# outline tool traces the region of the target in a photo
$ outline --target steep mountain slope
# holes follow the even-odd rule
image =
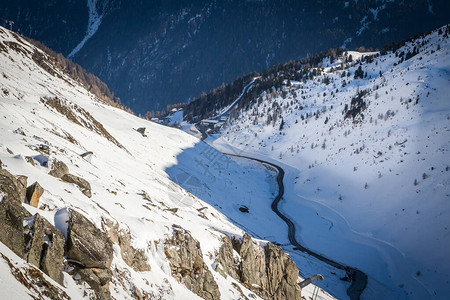
[[[274,76],[271,72],[257,79],[250,94],[236,109],[227,125],[219,135],[209,137],[206,141],[222,151],[234,151],[276,162],[288,170],[284,185],[292,187],[282,204],[283,211],[293,219],[300,229],[297,236],[305,245],[336,260],[355,266],[366,272],[369,277],[369,287],[381,283],[389,290],[403,290],[405,298],[446,298],[450,290],[450,267],[447,257],[447,250],[450,246],[449,230],[450,226],[450,174],[448,155],[450,147],[450,44],[449,39],[450,29],[448,25],[429,34],[418,37],[381,55],[377,52],[345,52],[330,61],[329,56],[316,66],[299,62],[280,66]],[[258,84],[278,86],[261,90],[257,95]],[[208,103],[214,103],[212,95]]]
[[[73,59],[105,81],[127,106],[139,113],[144,113],[148,110],[162,110],[169,104],[185,101],[194,96],[251,71],[261,71],[275,64],[304,57],[309,54],[346,45],[350,50],[361,46],[377,48],[420,32],[432,29],[447,23],[449,10],[448,1],[440,0],[393,1],[389,0],[331,1],[244,1],[240,0],[226,1],[205,0],[185,1],[153,1],[89,0],[84,3],[69,1],[13,1],[0,8],[0,18],[15,21],[14,28],[25,34],[42,41],[51,48],[66,55],[73,54]]]
[[[244,168],[199,140],[179,130],[161,126],[139,118],[106,103],[61,69],[53,57],[0,26],[0,256],[0,288],[4,294],[23,299],[83,299],[96,298],[132,299],[249,299],[300,299],[298,270],[291,258],[278,247],[264,240],[253,240],[230,216],[239,214],[239,199],[270,199],[272,173],[262,168]],[[197,177],[202,187],[210,191],[206,201],[224,192],[215,180],[225,183],[232,201],[218,197],[215,203],[205,202],[174,182],[193,180],[185,171],[185,155],[196,158],[189,163],[207,171]],[[203,180],[209,170],[222,176]],[[321,299],[333,299],[329,294],[320,290]],[[311,295],[313,286],[302,291],[303,296]],[[302,273],[308,275],[313,271],[311,266],[306,266]],[[211,167],[212,156],[219,165]],[[41,58],[39,64],[32,57],[37,55]]]

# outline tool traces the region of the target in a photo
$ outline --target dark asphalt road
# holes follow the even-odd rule
[[[295,234],[295,225],[289,218],[281,213],[278,208],[278,205],[284,194],[284,185],[283,181],[285,173],[281,167],[272,163],[251,157],[233,154],[223,153],[226,155],[244,158],[252,160],[272,166],[278,170],[277,181],[279,187],[279,191],[271,206],[272,211],[276,213],[288,226],[288,236],[290,243],[301,251],[322,261],[335,268],[346,271],[351,279],[351,283],[347,291],[348,296],[352,299],[359,299],[362,293],[366,287],[368,278],[366,274],[357,269],[332,260],[326,257],[300,245],[296,239]]]

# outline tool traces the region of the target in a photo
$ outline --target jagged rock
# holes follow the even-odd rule
[[[27,261],[39,268],[45,273],[60,284],[63,284],[62,272],[62,268],[64,253],[64,249],[65,239],[63,234],[59,230],[38,214],[34,216],[26,219],[30,222],[25,228],[25,252],[27,256]]]
[[[112,272],[109,270],[93,268],[84,268],[74,267],[70,273],[72,275],[79,280],[85,282],[92,288],[96,295],[96,298],[100,300],[106,300],[113,299],[109,291],[109,282],[112,277]]]
[[[19,175],[21,176],[17,176],[17,185],[19,196],[21,203],[25,202],[26,198],[27,180],[28,179],[27,176],[25,176]]]
[[[116,223],[108,219],[104,218],[102,218],[102,223],[101,223],[103,231],[105,232],[112,242],[118,244],[119,242],[119,238],[118,236],[119,232],[119,228],[118,223]]]
[[[34,183],[26,189],[26,197],[30,205],[37,208],[39,203],[40,198],[44,192],[44,190],[40,185],[38,182],[36,182]]]
[[[127,231],[121,230],[118,235],[118,239],[122,257],[126,264],[133,268],[136,271],[142,272],[151,270],[150,266],[147,262],[147,258],[143,249],[137,249],[131,246],[131,234]]]
[[[112,242],[111,241],[106,234],[101,231],[91,222],[81,214],[71,209],[68,226],[67,237],[66,254],[67,258],[77,262],[87,268],[97,268],[108,269],[111,265],[113,254]]]
[[[17,181],[15,177],[6,170],[1,169],[0,172],[0,241],[3,243],[19,256],[23,258],[23,250],[24,240],[23,229],[24,211],[20,201],[18,189],[16,183]]]
[[[51,167],[49,174],[50,175],[57,178],[61,178],[65,175],[69,173],[69,169],[65,163],[56,159],[55,158],[52,162]]]
[[[74,175],[70,174],[66,174],[61,177],[61,179],[64,181],[69,183],[73,183],[78,186],[82,193],[88,197],[91,198],[92,194],[91,193],[91,187],[89,182],[84,179]]]
[[[227,236],[226,236],[222,238],[222,242],[223,242],[219,250],[218,258],[224,272],[228,274],[237,280],[240,280],[239,276],[236,270],[238,269],[239,261],[235,260],[233,250],[233,246],[229,237]]]
[[[279,246],[269,243],[263,248],[256,244],[248,234],[244,234],[243,240],[231,239],[227,235],[222,239],[223,243],[218,252],[218,261],[228,275],[230,275],[258,294],[265,299],[283,300],[286,299],[301,300],[301,288],[298,286],[297,281],[299,272],[297,267],[288,255]],[[233,249],[237,252],[241,258],[240,265],[233,255]]]
[[[241,246],[239,250],[239,254],[242,258],[241,269],[241,281],[248,286],[252,286],[256,284],[264,290],[266,290],[268,285],[268,281],[266,271],[265,254],[263,249],[257,245],[255,245],[252,239],[248,234],[244,234],[243,240]]]
[[[4,254],[0,253],[0,257],[8,266],[12,275],[19,282],[27,289],[29,294],[31,298],[36,299],[68,300],[72,299],[66,294],[66,292],[45,278],[44,274],[40,271],[34,267],[30,266],[23,267],[19,267],[7,257]],[[3,297],[10,296],[12,295],[5,295],[3,290]],[[12,300],[15,297],[11,297]]]
[[[199,242],[192,237],[189,232],[177,226],[178,227],[173,226],[173,236],[165,242],[165,253],[170,262],[170,266],[172,271],[172,275],[180,282],[184,284],[187,288],[204,299],[220,299],[220,292],[218,286],[213,277],[212,273],[204,262],[202,253]]]
[[[301,300],[301,290],[297,283],[299,271],[295,264],[287,254],[282,249],[282,248],[271,243],[268,243],[264,248],[266,256],[266,262],[268,278],[268,290],[273,299],[286,299]]]

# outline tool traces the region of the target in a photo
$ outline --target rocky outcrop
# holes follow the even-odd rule
[[[51,171],[50,169],[49,175],[50,175],[57,178],[62,178],[64,175],[69,174],[69,169],[65,163],[56,159],[54,159],[51,164]]]
[[[240,280],[238,272],[240,262],[238,258],[235,257],[233,246],[229,237],[225,236],[222,240],[222,246],[219,248],[218,259],[219,264],[217,266],[215,270],[221,272],[220,269],[226,274],[231,275],[235,280]]]
[[[200,243],[191,236],[189,232],[177,226],[173,226],[173,235],[170,239],[166,240],[165,247],[165,256],[169,259],[172,275],[175,279],[182,283],[190,290],[204,299],[220,299],[220,292],[211,272],[208,268],[203,259],[203,255],[200,247]]]
[[[266,259],[266,266],[268,278],[268,291],[272,298],[273,299],[290,299],[301,300],[301,290],[297,283],[299,272],[298,268],[288,255],[282,250],[282,248],[271,243],[268,243],[264,248]]]
[[[107,234],[104,233],[85,217],[76,211],[71,210],[68,224],[66,250],[66,257],[72,264],[72,271],[69,273],[76,278],[89,284],[95,292],[98,299],[111,299],[109,288],[109,282],[112,277],[112,273],[109,269],[111,265],[113,256],[113,250],[112,243]]]
[[[36,266],[53,279],[63,285],[62,274],[62,268],[64,256],[64,251],[65,239],[62,233],[45,219],[38,214],[34,215],[36,216],[26,218],[25,223],[27,223],[24,230],[25,238],[25,254],[28,262]]]
[[[21,204],[19,193],[17,186],[17,179],[11,174],[8,171],[0,169],[0,241],[4,244],[20,257],[23,257],[24,238],[23,231],[24,210]]]
[[[102,227],[112,242],[118,244],[121,250],[121,254],[122,258],[126,264],[138,272],[143,272],[151,270],[151,266],[148,264],[147,259],[145,252],[145,249],[138,249],[132,246],[132,238],[131,234],[129,230],[119,229],[119,224],[107,219],[102,219]]]
[[[70,183],[74,183],[80,189],[83,194],[90,198],[92,196],[90,183],[84,179],[74,175],[70,174],[66,174],[61,177],[61,179],[64,181]]]
[[[68,273],[72,275],[75,280],[85,282],[92,288],[96,295],[96,299],[101,300],[106,300],[113,299],[110,294],[109,289],[109,283],[112,277],[112,273],[110,269],[88,268],[80,268],[76,266]]]
[[[39,204],[40,197],[43,195],[44,191],[44,190],[40,185],[38,182],[36,182],[34,183],[26,189],[26,197],[30,205],[37,208]]]
[[[121,255],[126,264],[134,269],[134,270],[139,272],[150,271],[151,269],[150,265],[147,262],[147,258],[144,249],[138,249],[134,248],[131,244],[131,236],[130,232],[124,230],[120,230],[118,235],[118,239],[119,245],[121,249]]]
[[[242,259],[240,268],[241,280],[244,284],[248,286],[252,286],[257,285],[263,290],[267,290],[268,285],[268,281],[266,271],[265,254],[263,249],[254,243],[251,237],[247,234],[245,234],[241,244],[238,252]]]
[[[94,224],[81,214],[73,210],[70,210],[67,232],[67,241],[60,231],[39,214],[32,216],[22,205],[22,194],[25,198],[26,177],[15,177],[7,171],[0,169],[0,240],[21,258],[34,265],[57,282],[63,284],[62,270],[65,255],[70,266],[66,268],[75,280],[84,282],[90,285],[96,295],[97,299],[111,299],[109,288],[109,283],[112,277],[111,266],[113,255],[112,243],[108,236],[97,228]],[[140,270],[148,270],[151,268],[146,265],[144,251],[135,250],[131,245],[131,237],[126,234],[117,238],[126,250],[124,255],[133,267]],[[36,182],[26,190],[26,194],[31,205],[37,207],[43,188]],[[38,269],[30,269],[36,278],[43,278]]]
[[[256,244],[248,234],[244,234],[242,240],[233,239],[232,242],[228,236],[223,237],[223,243],[217,254],[218,262],[225,272],[245,285],[249,289],[254,291],[263,298],[280,300],[285,299],[301,300],[301,290],[297,283],[298,276],[299,272],[297,267],[287,254],[283,251],[281,247],[268,243],[264,248]],[[240,257],[238,261],[233,254],[234,249]]]
[[[81,214],[74,210],[71,210],[68,226],[67,235],[66,255],[68,259],[75,261],[83,266],[87,268],[97,268],[106,269],[111,266],[113,255],[112,243],[106,234],[101,231],[91,222]]]

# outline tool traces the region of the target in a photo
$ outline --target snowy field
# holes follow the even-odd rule
[[[322,75],[294,87],[283,87],[288,96],[283,98],[280,90],[262,94],[262,103],[252,106],[224,129],[221,136],[209,137],[207,142],[223,152],[239,151],[244,154],[272,161],[285,169],[286,196],[280,208],[294,220],[298,228],[297,239],[306,246],[333,259],[361,269],[369,275],[369,285],[363,295],[367,298],[446,298],[450,291],[450,263],[448,259],[450,244],[450,162],[448,153],[450,148],[450,47],[448,38],[436,32],[407,44],[398,51],[406,53],[417,47],[418,53],[408,60],[402,60],[391,53],[360,64],[367,77],[355,79],[353,74],[360,65],[357,61],[363,54],[349,51],[353,58],[353,65],[346,69],[350,76],[330,68],[345,63],[343,58],[331,65],[324,60]],[[362,98],[368,107],[352,122],[352,118],[344,119],[345,106],[361,91],[366,91]],[[282,109],[277,122],[268,124],[266,120],[275,102]],[[285,124],[280,131],[281,118]],[[327,85],[323,78],[331,80]]]

